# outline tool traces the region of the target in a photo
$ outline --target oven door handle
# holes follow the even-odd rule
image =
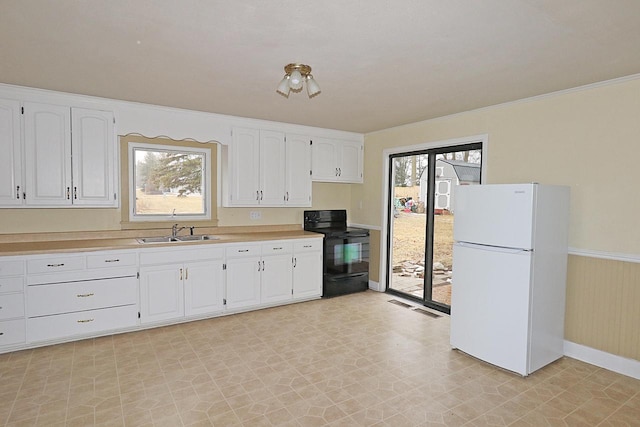
[[[332,236],[333,237],[343,239],[354,238],[369,237],[369,235],[367,234],[355,234],[349,233],[351,234],[344,234]]]

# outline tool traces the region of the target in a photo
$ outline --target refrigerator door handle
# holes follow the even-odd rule
[[[486,245],[470,243],[468,242],[455,242],[455,245],[462,247],[487,251],[493,252],[497,252],[511,254],[515,254],[525,252],[533,252],[529,249],[516,248],[502,247]]]

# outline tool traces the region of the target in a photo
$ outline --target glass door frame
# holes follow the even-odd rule
[[[485,140],[463,144],[443,145],[436,147],[426,148],[410,151],[393,153],[388,155],[387,198],[387,215],[388,220],[385,225],[386,229],[386,280],[385,291],[390,294],[397,295],[420,303],[425,306],[450,315],[451,306],[432,300],[433,282],[434,232],[435,202],[436,157],[443,154],[462,151],[481,150],[482,154],[480,165],[481,170],[480,183],[482,183],[484,158]],[[394,289],[390,287],[393,268],[392,262],[393,250],[392,233],[391,228],[393,224],[394,192],[394,159],[401,157],[414,156],[427,155],[427,185],[425,209],[426,220],[425,235],[425,257],[423,281],[423,299]]]

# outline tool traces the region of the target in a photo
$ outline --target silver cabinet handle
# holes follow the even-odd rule
[[[297,264],[297,258],[294,257],[293,260],[293,267],[295,268]]]
[[[338,168],[339,174],[338,176],[341,176],[341,168]]]
[[[260,194],[260,200],[263,200],[263,192],[261,189]]]
[[[47,267],[60,267],[66,265],[63,263],[60,263],[56,264],[47,264]]]
[[[261,262],[260,261],[256,262],[258,263],[258,271],[261,271]]]
[[[304,248],[310,248],[313,246],[311,245],[303,245]]]
[[[94,293],[89,293],[87,294],[77,294],[77,297],[80,298],[84,298],[94,296]]]
[[[338,169],[336,166],[335,171],[335,176],[338,176]]]
[[[74,199],[77,199],[77,187],[74,186]]]
[[[262,261],[262,270],[265,271],[265,263],[266,262]]]
[[[256,200],[259,200],[259,190],[257,190],[256,193]]]
[[[185,268],[185,280],[188,280],[188,268]]]
[[[86,323],[93,322],[94,320],[92,317],[91,319],[79,320],[77,320],[77,323]]]
[[[180,268],[180,280],[183,280],[183,270],[184,269]]]
[[[238,252],[247,252],[250,250],[246,249],[242,249],[238,250]]]
[[[20,188],[19,184],[16,188],[16,193],[17,199],[20,199]]]
[[[68,201],[70,198],[70,187],[66,187],[66,197]]]
[[[120,260],[118,259],[108,259],[103,262],[107,263],[111,263],[120,262]]]

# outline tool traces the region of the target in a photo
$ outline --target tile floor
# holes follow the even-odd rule
[[[449,318],[434,318],[387,302],[391,296],[370,291],[358,294],[138,332],[0,355],[0,423],[9,426],[233,426],[622,426],[640,425],[640,381],[567,358],[560,360],[526,378],[502,371],[451,349],[448,343]]]

